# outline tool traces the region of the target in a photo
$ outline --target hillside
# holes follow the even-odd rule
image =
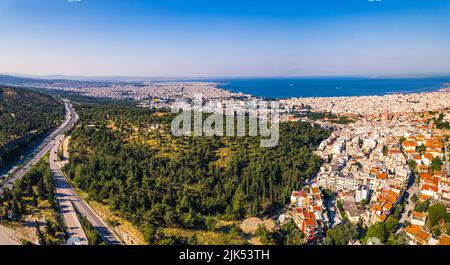
[[[45,133],[59,124],[63,118],[64,112],[64,108],[61,102],[59,102],[51,97],[37,92],[30,91],[25,89],[0,86],[0,169],[6,164],[18,158],[26,147]]]
[[[225,220],[234,221],[241,220],[247,216],[272,214],[287,202],[292,190],[300,188],[305,179],[310,177],[318,168],[321,162],[319,157],[312,154],[322,140],[329,136],[329,132],[319,127],[304,123],[283,123],[280,128],[280,144],[274,148],[263,148],[259,146],[259,139],[254,137],[173,137],[170,131],[170,122],[173,118],[172,114],[133,107],[89,106],[85,105],[77,108],[82,123],[72,132],[70,163],[67,168],[68,175],[77,187],[87,192],[91,199],[108,204],[111,209],[143,230],[148,243],[154,243],[162,239],[151,232],[163,228],[204,229],[208,217],[218,221]]]

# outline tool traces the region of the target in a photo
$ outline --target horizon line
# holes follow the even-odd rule
[[[416,78],[439,77],[443,77],[450,76],[450,72],[446,73],[445,72],[437,73],[406,73],[384,74],[348,74],[300,75],[268,75],[264,76],[252,75],[239,75],[217,76],[151,76],[129,75],[77,75],[55,74],[38,75],[34,74],[10,73],[1,72],[0,75],[24,78],[50,80],[59,80],[82,81],[116,81],[127,80],[128,82],[133,81],[147,81],[152,80],[156,81],[161,80],[194,80],[217,79],[267,79],[278,78],[282,79],[295,78],[374,78],[372,79],[381,78]]]

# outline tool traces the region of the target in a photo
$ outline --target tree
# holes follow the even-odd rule
[[[363,139],[359,138],[358,140],[358,144],[359,148],[362,148],[364,143]]]
[[[333,191],[327,188],[326,187],[323,191],[323,193],[324,199],[328,200],[332,198],[333,196]]]
[[[425,145],[422,144],[422,145],[416,147],[416,151],[421,155],[423,155],[427,149]]]
[[[280,144],[274,148],[261,148],[259,139],[252,137],[178,137],[168,140],[162,135],[169,135],[170,123],[174,116],[169,112],[162,115],[153,115],[154,110],[134,107],[136,106],[83,104],[76,109],[82,123],[73,130],[70,146],[71,154],[67,168],[68,176],[78,188],[87,192],[94,200],[110,202],[110,207],[119,213],[121,217],[134,223],[142,229],[149,222],[163,226],[189,228],[200,227],[205,216],[235,220],[247,215],[267,214],[287,203],[292,191],[300,189],[303,181],[315,174],[321,165],[321,158],[313,154],[318,145],[330,135],[330,131],[317,126],[301,122],[280,124]],[[133,128],[142,128],[161,123],[160,134],[147,133],[144,129],[136,137]],[[157,144],[143,144],[143,139],[147,138]],[[223,150],[228,150],[225,160],[219,157]],[[114,130],[108,127],[108,123],[114,123]]]
[[[358,233],[355,226],[349,222],[348,221],[344,221],[328,231],[326,236],[325,243],[328,245],[347,245],[350,240],[352,240],[357,239],[358,235]]]
[[[389,151],[389,147],[386,145],[384,145],[382,151],[382,152],[384,156],[388,156],[387,155]]]
[[[398,219],[392,216],[389,216],[387,220],[386,219],[385,227],[388,233],[393,234],[397,229],[399,223]]]
[[[410,239],[409,238],[405,231],[402,231],[398,233],[396,237],[396,243],[399,245],[407,245]]]
[[[428,222],[427,222],[429,227],[432,227],[439,224],[445,217],[446,215],[446,208],[444,205],[440,204],[434,204],[428,208]]]
[[[440,157],[435,157],[432,159],[431,168],[435,171],[440,171],[443,164],[443,163]]]
[[[56,231],[55,230],[54,225],[50,222],[52,221],[46,220],[46,231],[49,235],[54,236],[55,236]]]
[[[214,231],[216,227],[216,221],[214,217],[208,216],[207,218],[206,216],[205,222],[206,228],[207,226],[208,231]]]
[[[366,239],[367,240],[372,237],[378,238],[383,244],[386,241],[387,237],[387,231],[384,223],[379,222],[369,227],[365,237]]]
[[[403,143],[406,139],[406,138],[402,136],[402,138],[401,136],[399,143],[400,141],[400,145],[404,144]]]
[[[285,245],[299,245],[304,243],[304,236],[302,232],[296,225],[293,221],[289,222],[289,223],[285,224],[280,227],[280,241],[282,241],[278,243]]]
[[[409,166],[411,170],[415,170],[417,165],[417,163],[413,160],[408,160],[408,166]]]
[[[418,201],[419,197],[418,198],[417,194],[414,193],[411,198],[411,200],[415,203]]]
[[[262,244],[266,245],[270,245],[274,244],[274,240],[272,234],[267,229],[265,225],[263,224],[264,225],[259,225],[256,231],[255,230],[255,235],[258,236]]]
[[[427,200],[423,202],[418,201],[415,206],[414,210],[418,212],[425,212],[427,211],[430,204],[430,202],[431,201]]]
[[[150,245],[155,243],[155,242],[157,231],[156,227],[152,224],[150,223],[146,223],[148,224],[144,225],[143,232],[144,239],[146,243]]]
[[[57,156],[58,160],[62,161],[64,159],[64,155],[62,149],[59,149],[57,153]]]
[[[47,243],[45,237],[45,236],[40,229],[40,226],[37,220],[35,222],[36,232],[38,239],[40,245],[46,245]]]

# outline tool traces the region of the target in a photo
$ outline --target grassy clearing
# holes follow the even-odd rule
[[[232,153],[230,148],[226,147],[222,148],[220,148],[217,152],[217,154],[219,158],[215,163],[218,167],[225,168],[228,166],[228,163]]]
[[[248,243],[240,236],[235,236],[225,232],[219,231],[213,231],[197,230],[177,228],[163,228],[162,231],[165,236],[185,237],[189,238],[196,237],[198,245],[240,245]]]
[[[102,219],[114,230],[127,245],[141,245],[145,244],[145,242],[142,234],[134,225],[127,221],[123,219],[118,215],[113,213],[106,204],[99,203],[94,201],[89,201],[89,204]]]

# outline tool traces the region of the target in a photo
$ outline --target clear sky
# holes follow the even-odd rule
[[[60,74],[65,75],[154,76],[159,77],[194,76],[198,77],[221,76],[294,76],[317,75],[361,75],[423,73],[450,73],[450,0],[312,0],[83,0],[0,0],[0,72],[42,75]]]

